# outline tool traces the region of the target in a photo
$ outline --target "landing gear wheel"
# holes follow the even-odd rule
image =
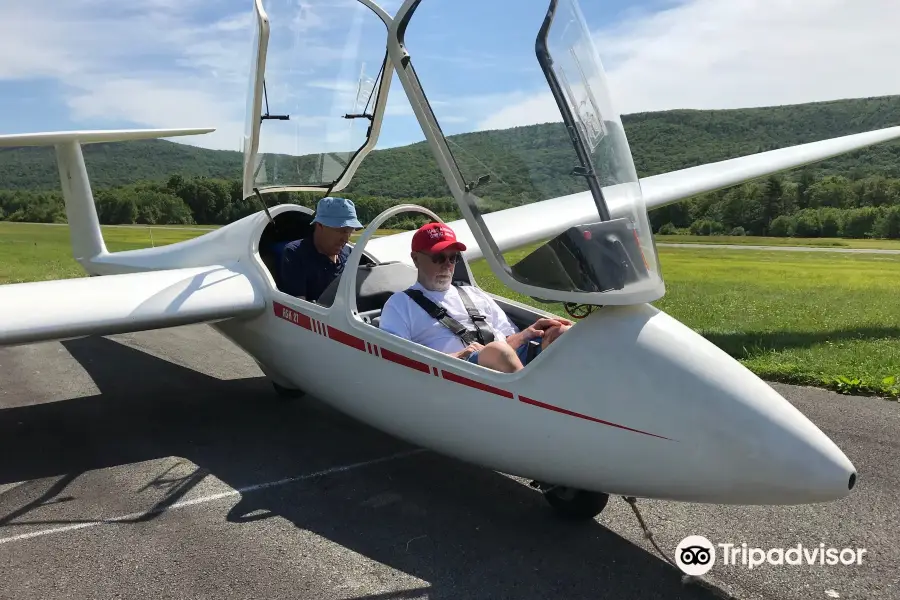
[[[609,494],[594,492],[563,487],[555,487],[543,492],[543,496],[552,507],[564,518],[572,520],[591,520],[602,512],[608,503]]]
[[[307,394],[302,390],[286,388],[273,381],[272,383],[273,387],[278,395],[280,399],[287,400],[301,398]]]

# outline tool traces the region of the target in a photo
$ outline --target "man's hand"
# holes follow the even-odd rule
[[[541,338],[546,330],[561,325],[556,320],[545,318],[541,318],[529,327],[517,333],[506,338],[507,343],[513,348],[516,349],[522,345],[535,338]]]
[[[559,328],[567,329],[573,324],[565,319],[557,318],[539,318],[536,322],[526,329],[521,332],[524,334],[524,342],[536,338],[542,338],[549,332]]]
[[[548,342],[542,339],[542,345],[545,346],[563,332],[572,326],[572,322],[566,319],[558,317],[552,318],[541,318],[527,328],[514,335],[507,337],[507,341],[513,348],[517,348],[524,343],[536,338],[546,338],[548,334],[551,336]]]
[[[556,339],[563,333],[571,327],[571,325],[562,325],[553,327],[545,331],[542,337],[542,346],[544,348],[550,344]]]
[[[466,347],[462,350],[452,354],[452,356],[458,358],[463,359],[467,359],[470,355],[479,350],[483,349],[483,345],[473,342]]]
[[[570,327],[573,323],[560,317],[555,317],[553,318],[539,318],[529,329],[545,331],[554,327],[565,325]]]

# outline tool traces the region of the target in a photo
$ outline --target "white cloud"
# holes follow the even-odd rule
[[[503,129],[518,126],[537,124],[562,120],[557,106],[549,91],[545,93],[525,97],[525,99],[510,103],[502,108],[491,113],[485,118],[479,121],[476,126],[476,130],[486,130]]]
[[[734,108],[896,94],[900,93],[900,69],[895,68],[895,57],[900,55],[900,19],[895,0],[801,0],[789,1],[729,0],[695,0],[623,27],[608,38],[598,37],[598,47],[622,56],[608,78],[624,113],[675,108]]]
[[[141,127],[216,126],[224,130],[198,141],[198,145],[208,146],[217,139],[220,147],[237,150],[243,125],[243,108],[249,58],[249,32],[246,6],[238,12],[223,15],[221,20],[204,21],[190,18],[198,3],[169,0],[154,0],[137,5],[123,5],[113,0],[36,0],[0,7],[0,79],[23,81],[50,79],[62,83],[63,103],[71,109],[70,118],[74,125],[102,123],[109,119],[130,121]]]
[[[895,0],[691,0],[655,14],[637,14],[614,29],[597,33],[594,40],[603,59],[614,105],[619,114],[680,108],[712,109],[778,105],[837,99],[900,94],[900,70],[893,64],[900,53],[900,17]],[[478,130],[561,120],[549,91],[530,95],[519,102],[498,107],[478,122]]]
[[[0,5],[0,81],[51,81],[60,82],[72,127],[104,127],[109,120],[132,122],[138,127],[216,127],[216,133],[174,140],[204,147],[239,150],[245,126],[253,22],[252,5],[246,0],[211,2],[207,0],[144,0],[140,3],[99,0],[8,0]],[[261,151],[305,154],[324,151],[352,151],[364,141],[365,124],[340,118],[353,110],[361,58],[366,60],[365,76],[376,77],[383,56],[384,24],[355,0],[265,0],[272,28],[267,67],[267,88],[270,113],[291,115],[291,121],[264,121]],[[408,114],[408,109],[394,99],[389,105],[389,114]]]

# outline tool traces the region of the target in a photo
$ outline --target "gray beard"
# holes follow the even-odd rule
[[[451,286],[452,281],[452,277],[447,278],[445,283],[439,283],[437,279],[433,279],[430,281],[421,281],[422,285],[427,289],[433,291],[438,291],[443,292],[448,290]]]

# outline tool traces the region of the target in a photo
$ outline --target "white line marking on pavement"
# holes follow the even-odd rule
[[[97,526],[103,524],[109,524],[126,521],[196,505],[210,502],[224,498],[257,491],[313,478],[347,471],[379,463],[406,457],[426,451],[426,449],[418,449],[410,451],[403,452],[367,461],[331,468],[316,472],[245,487],[176,503],[166,507],[104,519],[54,528],[41,530],[0,539],[0,544],[20,541],[36,537],[67,532]]]

